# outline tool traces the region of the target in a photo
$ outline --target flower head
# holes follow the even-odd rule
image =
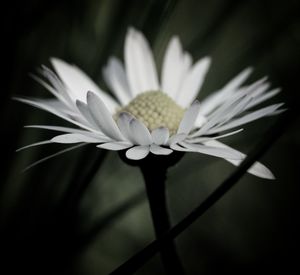
[[[48,129],[65,133],[55,136],[51,140],[30,145],[26,147],[53,142],[66,144],[77,143],[94,143],[97,147],[112,150],[126,150],[126,157],[135,160],[143,159],[150,153],[158,155],[170,155],[173,151],[196,152],[223,158],[235,165],[239,165],[241,161],[245,158],[244,154],[218,141],[222,138],[242,131],[241,126],[254,120],[281,112],[281,104],[276,104],[256,110],[252,108],[279,93],[279,89],[269,90],[270,84],[263,78],[250,85],[242,86],[252,71],[251,67],[245,69],[221,89],[210,96],[200,103],[196,99],[210,65],[210,57],[204,57],[193,64],[191,55],[183,50],[180,42],[177,36],[172,38],[167,47],[162,66],[162,73],[159,79],[152,52],[146,39],[141,33],[130,27],[126,36],[124,52],[125,64],[112,56],[103,70],[104,79],[115,98],[104,92],[83,72],[77,67],[55,58],[50,59],[56,73],[43,66],[41,72],[48,82],[36,76],[35,79],[54,95],[56,99],[48,100],[17,98],[21,101],[49,112],[71,123],[78,127],[73,128],[45,125],[32,125],[28,127]],[[273,178],[272,173],[263,165],[257,162],[247,171],[262,178]]]

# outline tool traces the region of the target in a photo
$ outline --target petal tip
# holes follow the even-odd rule
[[[61,59],[57,57],[51,57],[49,58],[50,62],[55,69],[58,67],[56,66],[68,66],[69,64]],[[42,65],[43,68],[46,66]]]
[[[133,26],[129,26],[127,30],[127,34],[125,35],[129,36],[133,36],[137,34],[138,33],[137,29]]]
[[[192,106],[198,106],[199,105],[200,107],[200,101],[197,99],[195,99],[191,105]]]
[[[86,97],[87,101],[87,102],[93,99],[96,95],[91,91],[87,91]]]
[[[119,118],[121,119],[125,119],[129,120],[136,119],[134,116],[127,112],[126,112],[122,111],[124,112],[119,113]]]
[[[276,178],[274,174],[268,169],[267,173],[265,173],[264,178],[270,180],[276,180]]]
[[[212,60],[213,59],[209,56],[205,56],[204,58],[203,56],[203,62],[207,63],[207,66],[211,64]]]

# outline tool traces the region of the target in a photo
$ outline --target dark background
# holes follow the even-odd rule
[[[11,100],[16,95],[45,97],[50,96],[28,75],[42,64],[49,65],[49,57],[55,56],[76,64],[89,74],[103,88],[101,69],[112,53],[122,58],[124,37],[128,26],[133,26],[143,31],[153,47],[156,59],[160,65],[167,42],[174,33],[179,35],[186,50],[190,51],[195,60],[207,54],[213,57],[213,62],[199,99],[219,88],[241,70],[250,65],[256,68],[251,80],[268,75],[274,87],[282,87],[282,93],[268,102],[285,102],[291,114],[290,124],[280,138],[261,160],[272,170],[278,179],[274,181],[263,180],[250,175],[244,175],[240,182],[203,216],[177,239],[179,250],[188,274],[218,274],[222,273],[255,274],[260,273],[299,274],[299,142],[299,104],[300,40],[299,1],[238,0],[124,1],[118,0],[54,1],[29,0],[25,1],[11,1],[2,7],[2,43],[1,134],[0,236],[0,274],[23,274],[28,271],[32,274],[107,274],[151,241],[154,237],[147,203],[143,195],[143,182],[139,169],[125,165],[114,152],[105,153],[92,146],[70,152],[41,164],[25,173],[20,172],[29,164],[62,148],[56,144],[30,149],[25,152],[15,153],[18,147],[51,137],[51,132],[22,128],[29,124],[65,124],[51,115]],[[170,205],[173,221],[177,222],[186,215],[233,171],[234,167],[222,160],[199,154],[186,154],[178,165],[170,170],[168,184]],[[247,153],[263,138],[265,133],[276,121],[277,117],[269,117],[248,125],[243,133],[224,141]],[[135,274],[163,274],[163,268],[157,255]],[[98,171],[89,185],[83,185],[90,174],[91,169]],[[121,204],[121,208],[112,214],[108,214]]]

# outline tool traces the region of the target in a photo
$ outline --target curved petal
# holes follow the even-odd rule
[[[176,144],[186,139],[187,135],[188,134],[181,133],[180,134],[176,134],[170,137],[169,141],[168,142],[169,145]]]
[[[198,116],[200,108],[200,104],[199,101],[196,100],[187,110],[184,115],[183,118],[180,123],[177,133],[181,133],[188,134],[192,129]]]
[[[17,149],[16,152],[17,152],[33,147],[43,145],[52,143],[52,141],[50,140],[44,140],[46,141],[42,141],[30,144]]]
[[[271,98],[278,94],[281,90],[280,88],[276,88],[278,89],[274,89],[254,99],[246,108],[246,110],[251,108]]]
[[[69,133],[73,133],[86,134],[92,136],[97,136],[101,135],[102,140],[104,137],[105,136],[97,133],[84,130],[75,128],[66,127],[49,125],[28,125],[23,127],[28,128],[33,128],[44,129],[49,130],[62,132]]]
[[[102,131],[105,134],[109,137],[115,140],[120,141],[124,140],[124,139],[112,116],[108,110],[105,105],[98,96],[91,92],[87,92],[87,104],[92,117],[93,118],[95,122]]]
[[[42,75],[48,80],[51,85],[51,86],[46,83],[42,80],[37,77],[33,78],[40,83],[40,84],[46,88],[49,88],[52,90],[49,92],[56,94],[61,101],[65,102],[68,106],[73,107],[74,107],[74,102],[69,94],[68,90],[62,82],[60,78],[50,69],[42,64],[42,68],[39,70],[41,74]],[[53,87],[53,89],[52,89],[49,87]],[[55,92],[53,90],[54,88]]]
[[[54,109],[58,111],[67,115],[75,117],[77,115],[76,110],[73,109],[75,108],[71,108],[65,104],[65,103],[58,99],[48,98],[50,99],[37,99],[39,102],[44,103],[49,106],[50,106]],[[74,107],[73,105],[72,107]]]
[[[244,129],[239,129],[225,134],[214,136],[213,137],[209,136],[200,137],[194,136],[192,137],[188,136],[188,140],[186,140],[186,142],[191,143],[203,143],[205,141],[219,139],[240,133]]]
[[[179,38],[175,35],[170,41],[167,47],[163,62],[162,69],[162,91],[168,94],[172,98],[173,98],[175,101],[182,82],[183,78],[190,67],[192,62],[191,56],[187,53],[183,53],[181,44]]]
[[[216,107],[217,107],[220,102],[221,101],[225,99],[230,95],[234,93],[240,86],[249,76],[252,73],[253,69],[249,67],[250,68],[247,68],[241,72],[224,86],[222,89],[214,93],[208,97],[203,101],[202,102],[201,115],[205,115],[209,113]]]
[[[192,150],[181,146],[177,143],[173,143],[175,144],[171,144],[170,147],[172,149],[175,151],[184,152],[195,152]]]
[[[196,119],[195,123],[195,127],[199,128],[203,126],[207,121],[207,118],[201,114],[201,108],[200,108],[197,119]]]
[[[88,125],[86,125],[72,118],[67,114],[54,108],[49,102],[38,99],[37,99],[16,98],[14,98],[14,99],[24,103],[43,110],[55,115],[65,120],[82,128],[90,131],[95,132],[95,129],[92,128]]]
[[[89,123],[91,127],[95,128],[96,129],[101,131],[101,130],[93,118],[86,103],[83,102],[79,100],[76,100],[76,104],[77,108],[87,123]]]
[[[110,150],[117,151],[126,149],[132,146],[132,144],[127,142],[106,142],[108,143],[104,143],[96,146],[98,147],[98,148]]]
[[[57,156],[65,153],[75,149],[81,147],[85,145],[84,143],[81,143],[76,145],[59,151],[55,153],[38,160],[26,167],[22,172],[24,172],[36,166],[37,165],[42,163],[48,160]]]
[[[271,171],[265,166],[259,162],[255,162],[248,170],[247,172],[256,176],[267,179],[275,179],[275,177]],[[222,148],[230,148],[238,152],[243,156],[241,160],[225,159],[229,162],[236,166],[239,166],[242,161],[246,158],[246,155],[218,141],[212,140],[205,142],[207,145]]]
[[[230,148],[221,148],[213,146],[198,144],[193,144],[185,142],[181,142],[180,145],[191,150],[191,151],[205,154],[213,156],[222,158],[227,159],[241,160],[242,158],[242,154],[239,152]]]
[[[104,79],[107,85],[113,92],[119,101],[122,105],[126,105],[132,99],[132,95],[130,94],[130,90],[126,74],[123,65],[117,58],[113,57],[111,57],[108,62],[107,66],[103,69],[103,73]]]
[[[172,153],[173,151],[173,150],[168,148],[164,148],[155,144],[152,144],[150,147],[150,152],[156,155],[168,155]]]
[[[250,113],[243,116],[230,121],[226,124],[222,126],[211,129],[213,130],[208,131],[209,134],[212,134],[231,129],[253,121],[266,116],[273,115],[271,114],[275,112],[284,104],[282,103],[278,103],[280,104],[276,104],[260,109]]]
[[[159,88],[157,73],[153,57],[152,52],[148,43],[142,33],[138,32],[134,29],[130,28],[126,36],[125,45],[125,61],[126,71],[128,79],[132,94],[133,97],[142,92],[152,90],[158,90]]]
[[[64,96],[64,94],[60,93],[60,89],[55,88],[53,87],[45,81],[38,76],[34,75],[31,75],[32,78],[46,89],[59,100],[64,103],[69,104],[69,102]]]
[[[126,157],[129,159],[135,160],[139,160],[144,158],[149,154],[150,150],[149,146],[136,146],[132,148],[127,150],[126,153]]]
[[[133,140],[132,134],[130,128],[130,121],[134,119],[134,117],[128,113],[124,112],[120,113],[118,118],[117,120],[117,124],[122,134],[126,139],[132,143],[134,143],[134,138]]]
[[[146,126],[138,120],[134,118],[134,119],[131,120],[129,124],[130,130],[132,134],[131,134],[135,144],[142,145],[148,145],[152,144],[152,138],[150,133]]]
[[[157,145],[161,145],[166,144],[169,138],[169,129],[165,127],[159,127],[161,128],[154,129],[151,133],[152,138],[153,142]]]
[[[65,85],[67,87],[74,102],[77,100],[82,100],[80,101],[86,102],[87,91],[92,91],[98,94],[105,103],[108,108],[113,113],[118,106],[116,101],[111,97],[100,89],[84,72],[77,67],[69,64],[59,59],[55,58],[51,58],[51,62],[56,72]]]
[[[194,101],[198,94],[201,87],[203,83],[208,70],[210,66],[211,60],[209,57],[205,57],[198,61],[190,70],[187,74],[184,80],[177,96],[177,100],[176,100],[181,106],[186,107],[190,105],[192,101]]]
[[[65,134],[59,135],[51,139],[52,142],[57,143],[69,144],[74,143],[83,143],[81,142],[88,143],[98,143],[104,141],[100,137],[98,138],[90,136],[77,133],[72,133],[70,134]]]

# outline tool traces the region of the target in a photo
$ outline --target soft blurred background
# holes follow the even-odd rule
[[[300,136],[298,111],[300,98],[298,84],[300,68],[300,40],[299,1],[250,0],[246,1],[230,0],[127,1],[115,0],[75,0],[53,1],[30,0],[26,1],[10,1],[7,7],[2,9],[2,60],[1,135],[0,235],[0,274],[81,274],[92,275],[107,274],[154,239],[148,206],[144,194],[144,186],[140,171],[123,163],[115,152],[106,153],[91,146],[69,152],[45,162],[24,173],[22,169],[37,160],[65,148],[54,144],[16,153],[18,147],[49,138],[54,134],[43,130],[23,129],[24,124],[66,124],[58,118],[12,100],[15,95],[49,97],[48,93],[28,75],[42,64],[49,65],[49,58],[55,56],[76,64],[85,71],[105,90],[101,74],[102,68],[111,54],[123,58],[123,43],[128,26],[133,26],[143,31],[153,47],[156,59],[160,65],[168,41],[173,34],[179,35],[186,50],[190,51],[195,60],[209,54],[214,60],[199,99],[219,88],[244,68],[250,65],[256,67],[251,81],[267,74],[275,87],[282,87],[283,93],[268,102],[285,101],[295,118],[280,138],[260,161],[268,165],[277,177],[275,181],[263,180],[250,175],[244,175],[240,182],[204,215],[177,239],[178,248],[188,274],[217,274],[224,273],[255,274],[260,273],[299,274],[299,170]],[[168,181],[169,200],[173,222],[178,222],[196,206],[233,171],[234,167],[222,160],[199,154],[186,154],[179,164],[170,170]],[[263,138],[265,133],[276,121],[278,117],[270,117],[249,125],[242,134],[223,140],[247,153]],[[135,274],[164,274],[160,260],[157,255]]]

